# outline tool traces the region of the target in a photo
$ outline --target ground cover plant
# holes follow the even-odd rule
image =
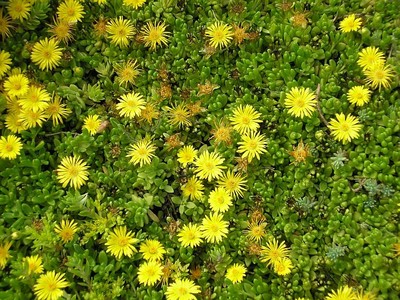
[[[320,0],[314,1],[218,0],[10,0],[0,2],[0,299],[183,299],[400,299],[399,177],[400,163],[400,114],[399,83],[400,65],[398,0]]]

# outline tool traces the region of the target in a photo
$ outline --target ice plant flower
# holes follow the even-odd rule
[[[219,179],[218,184],[221,188],[222,187],[235,199],[243,196],[243,191],[245,191],[245,189],[244,185],[245,185],[247,181],[238,173],[234,174],[231,170],[229,170]]]
[[[3,15],[3,10],[4,9],[0,8],[0,33],[2,40],[3,40],[11,35],[11,33],[10,29],[12,28],[11,23],[11,19],[9,15]]]
[[[247,272],[247,268],[242,264],[235,263],[235,264],[229,267],[226,272],[226,278],[230,280],[231,282],[235,284],[241,282],[245,276],[246,272]]]
[[[239,105],[239,107],[235,108],[232,113],[232,116],[229,118],[233,126],[233,129],[242,134],[247,134],[253,131],[257,131],[260,126],[261,125],[257,124],[263,122],[259,119],[261,114],[254,109],[251,105],[244,105],[246,106]]]
[[[159,241],[155,240],[147,240],[140,244],[140,250],[139,250],[142,254],[144,259],[150,261],[154,260],[156,261],[161,260],[166,251],[163,246]]]
[[[27,77],[25,75],[21,74],[15,74],[17,75],[12,75],[7,78],[4,83],[4,89],[9,96],[14,97],[19,97],[24,95],[28,91],[29,87],[29,81]]]
[[[190,145],[186,146],[185,146],[179,150],[177,154],[178,156],[178,157],[177,161],[182,164],[183,167],[186,167],[188,164],[193,163],[196,157],[198,151],[194,149],[194,147]]]
[[[28,18],[31,8],[31,2],[26,0],[9,0],[7,8],[9,14],[13,20],[17,20],[17,19],[21,21]]]
[[[200,200],[203,196],[204,185],[203,185],[201,181],[194,177],[192,177],[181,187],[183,194],[183,196],[188,197],[193,200]]]
[[[7,135],[9,136],[5,137],[4,136],[0,138],[0,158],[5,159],[10,159],[10,160],[14,159],[19,155],[22,148],[22,144],[20,138],[14,135]]]
[[[151,141],[145,138],[139,141],[132,145],[127,157],[131,157],[130,162],[134,164],[135,165],[139,164],[141,168],[144,164],[149,164],[151,163],[151,159],[155,156],[154,153],[157,148],[156,147]]]
[[[259,220],[254,220],[248,223],[247,231],[246,229],[245,232],[249,240],[252,241],[259,243],[265,236],[266,235],[266,231],[265,229],[267,225],[268,224]]]
[[[139,283],[143,284],[146,286],[152,286],[158,282],[161,278],[163,274],[163,268],[161,264],[157,261],[148,261],[143,263],[139,266],[138,273],[138,277]]]
[[[59,96],[54,96],[53,100],[51,101],[45,111],[45,116],[52,120],[53,125],[63,124],[63,118],[67,117],[71,112],[70,108],[66,108],[66,105],[61,103],[61,100]]]
[[[78,231],[78,227],[74,220],[68,221],[70,220],[62,220],[60,224],[55,226],[54,231],[57,233],[64,243],[66,243],[73,240],[74,234]]]
[[[123,4],[127,6],[129,6],[135,9],[137,9],[141,7],[146,1],[147,0],[123,0]]]
[[[335,139],[344,143],[346,143],[359,136],[359,132],[361,129],[362,125],[359,124],[359,119],[349,114],[346,116],[342,113],[336,115],[336,120],[334,119],[330,121],[328,126],[332,133]]]
[[[82,128],[87,130],[88,131],[90,135],[95,135],[98,131],[99,128],[101,124],[101,120],[100,120],[98,115],[88,115],[84,120],[84,124]]]
[[[30,86],[26,94],[21,97],[18,101],[22,109],[26,109],[31,110],[34,112],[42,111],[45,110],[48,106],[51,98],[47,91],[42,89],[42,88],[34,86]]]
[[[119,100],[119,102],[116,106],[119,111],[120,116],[123,117],[125,116],[129,118],[134,118],[135,116],[139,116],[141,115],[141,111],[145,108],[145,102],[142,95],[138,93],[133,92],[121,96]]]
[[[19,121],[21,121],[23,125],[26,129],[32,128],[37,126],[41,127],[43,123],[46,119],[47,118],[45,112],[46,111],[37,111],[35,112],[29,109],[25,109],[20,112],[19,117]]]
[[[390,82],[392,77],[394,77],[393,71],[391,67],[387,65],[380,64],[373,67],[369,69],[364,71],[364,75],[365,74],[367,78],[367,82],[373,89],[378,88],[379,88],[379,92],[380,91],[382,87],[387,88],[391,87],[390,86]]]
[[[279,275],[285,276],[286,275],[290,273],[292,268],[293,268],[293,265],[290,259],[286,257],[282,257],[284,258],[278,258],[276,262],[274,264],[274,271]]]
[[[222,170],[227,167],[221,165],[225,160],[216,152],[209,153],[207,149],[196,159],[194,163],[196,167],[195,172],[197,176],[201,179],[208,179],[209,182],[212,179],[217,179],[222,176],[223,172]]]
[[[344,299],[349,300],[356,300],[356,296],[352,289],[348,286],[342,286],[336,291],[331,291],[326,298],[326,300],[340,300]]]
[[[130,257],[132,256],[134,252],[137,252],[137,249],[132,245],[140,241],[134,237],[132,231],[127,232],[127,227],[125,226],[115,227],[114,232],[110,233],[109,238],[108,236],[107,241],[105,244],[107,247],[107,252],[111,252],[118,260],[124,255]]]
[[[355,104],[357,106],[362,106],[367,103],[368,103],[370,99],[371,91],[363,86],[354,86],[349,90],[347,94],[347,98],[351,104]]]
[[[268,266],[271,265],[275,266],[275,264],[277,264],[280,258],[281,259],[287,257],[289,253],[289,250],[287,249],[284,240],[280,245],[278,242],[275,238],[272,238],[272,240],[268,241],[266,245],[267,246],[262,246],[261,256],[261,260],[262,262],[266,262]]]
[[[72,38],[72,32],[71,34],[72,28],[72,23],[69,22],[64,20],[54,20],[54,24],[50,25],[50,29],[48,31],[52,34],[52,38],[60,42],[64,42],[66,45]]]
[[[165,23],[159,22],[161,23],[155,23],[149,22],[142,28],[141,33],[141,37],[144,42],[146,47],[148,47],[152,50],[155,50],[157,46],[167,45],[168,42],[169,32],[166,31],[166,27]]]
[[[302,87],[298,88],[299,87],[293,87],[286,96],[285,101],[285,106],[289,109],[288,112],[292,115],[302,118],[306,117],[310,117],[316,108],[316,101],[314,93],[310,89]]]
[[[9,254],[9,250],[12,244],[10,243],[12,242],[7,242],[4,244],[0,245],[0,270],[4,268],[6,266],[8,258],[12,256]]]
[[[128,83],[132,84],[136,81],[135,80],[139,74],[139,71],[137,67],[138,64],[136,60],[128,60],[128,61],[122,64],[117,65],[115,68],[117,74],[116,81],[118,81],[120,85],[125,85],[125,87]]]
[[[18,114],[16,113],[11,112],[6,115],[5,123],[7,129],[14,133],[18,133],[26,129],[26,128],[23,124],[23,123],[20,119]]]
[[[196,296],[194,294],[200,293],[200,288],[199,286],[194,284],[195,283],[191,280],[187,279],[183,278],[185,279],[176,279],[175,282],[169,285],[165,294],[167,300],[196,300]]]
[[[50,39],[46,38],[35,43],[31,55],[31,61],[38,65],[41,70],[51,70],[58,66],[60,62],[62,54],[62,48],[58,47],[59,43],[56,39]]]
[[[188,225],[184,225],[183,227],[178,234],[178,240],[182,245],[184,247],[189,247],[193,248],[199,245],[202,241],[202,236],[203,236],[199,225],[198,225],[190,223]]]
[[[218,21],[213,24],[207,27],[205,34],[209,39],[209,41],[212,47],[217,48],[222,48],[228,46],[228,45],[233,38],[233,31],[231,26],[223,23],[223,22]]]
[[[11,65],[12,61],[10,57],[10,53],[7,52],[3,50],[1,50],[0,53],[0,78],[5,74],[6,74],[11,67]]]
[[[78,1],[74,0],[67,0],[62,3],[61,3],[57,9],[57,14],[59,19],[66,22],[70,23],[74,23],[78,22],[82,19],[84,14],[85,14],[83,5]]]
[[[363,68],[364,71],[369,70],[373,68],[378,65],[382,65],[385,63],[385,59],[384,54],[377,48],[372,46],[362,49],[358,54],[359,58],[357,62],[359,66]]]
[[[184,103],[181,103],[177,105],[172,105],[171,107],[167,107],[166,109],[168,113],[169,123],[173,125],[178,125],[179,127],[186,126],[190,126],[191,124],[190,119],[189,121],[190,116],[190,112],[187,107]]]
[[[39,300],[54,300],[58,299],[62,296],[64,288],[68,286],[68,284],[64,277],[65,275],[61,273],[57,273],[54,271],[50,271],[40,276],[33,288],[35,294]]]
[[[24,259],[25,263],[26,261],[28,271],[28,275],[33,274],[31,273],[40,274],[43,272],[42,258],[37,255],[34,256],[26,257]]]
[[[350,14],[350,15],[343,19],[340,23],[340,27],[341,31],[347,33],[347,32],[356,31],[361,27],[361,18],[356,18],[356,15],[354,14]]]
[[[226,190],[222,187],[218,187],[210,193],[208,201],[210,205],[211,210],[214,212],[221,212],[223,213],[227,211],[232,204],[232,198]]]
[[[72,156],[67,156],[62,159],[60,164],[57,170],[57,178],[64,188],[69,184],[75,189],[79,189],[88,179],[88,168],[87,164],[83,160],[78,157]]]
[[[257,133],[252,132],[248,135],[243,135],[242,137],[242,141],[237,144],[240,145],[238,149],[238,153],[241,153],[243,158],[247,158],[249,163],[250,162],[254,159],[252,158],[258,158],[256,159],[260,160],[260,156],[261,154],[266,152],[266,146],[267,142],[264,135],[257,132]]]
[[[120,16],[119,18],[115,19],[109,21],[106,27],[106,30],[112,43],[118,46],[123,47],[127,47],[129,44],[130,39],[132,38],[135,32],[134,26],[133,26],[131,21]]]
[[[228,231],[228,227],[229,223],[227,221],[223,221],[223,214],[214,213],[209,216],[205,216],[203,219],[202,224],[200,227],[201,231],[202,229],[203,237],[208,241],[206,242],[217,243],[221,242],[223,238],[227,235]]]

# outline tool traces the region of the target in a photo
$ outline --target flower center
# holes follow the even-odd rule
[[[79,169],[74,166],[71,166],[68,171],[68,175],[71,177],[77,177],[77,176],[79,173]]]
[[[243,116],[241,122],[242,120],[242,124],[245,125],[249,125],[250,123],[250,118],[246,116]]]
[[[119,238],[118,242],[118,246],[123,247],[127,246],[128,244],[128,238],[124,237],[120,237],[122,238]]]
[[[150,252],[148,253],[155,254],[157,253],[157,248],[153,246],[154,247],[149,247],[148,251]]]
[[[177,292],[180,298],[181,297],[186,296],[188,293],[188,289],[184,287],[180,287],[177,291]]]
[[[343,124],[341,124],[341,130],[346,132],[349,131],[350,128],[349,124],[345,123]]]
[[[7,152],[12,152],[14,148],[11,144],[6,144],[5,149]]]
[[[383,80],[385,76],[385,73],[382,71],[379,70],[375,72],[375,78],[378,80]]]
[[[14,89],[16,90],[20,90],[22,87],[20,83],[15,83],[13,86]]]
[[[297,99],[295,105],[299,108],[303,108],[305,105],[305,101],[302,99]]]
[[[69,17],[73,17],[75,14],[75,9],[73,8],[68,8],[66,12]]]
[[[50,293],[51,292],[57,289],[57,284],[54,282],[52,282],[48,284],[47,289]]]
[[[210,227],[210,231],[214,233],[217,233],[219,230],[219,226],[216,224],[211,224]]]
[[[47,50],[46,50],[44,51],[43,52],[43,57],[48,60],[51,58],[51,52]]]
[[[255,141],[250,141],[248,144],[248,148],[251,149],[256,149],[257,147],[257,142]]]

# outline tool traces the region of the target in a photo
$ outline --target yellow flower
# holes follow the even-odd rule
[[[37,282],[33,287],[35,295],[37,296],[38,300],[55,300],[61,297],[63,293],[62,289],[68,286],[68,284],[64,277],[65,275],[61,273],[55,273],[55,271],[50,271],[45,274],[41,275]]]
[[[119,102],[116,106],[119,111],[120,109],[119,113],[121,117],[127,116],[129,118],[134,118],[135,116],[139,116],[141,115],[141,111],[145,108],[145,101],[143,100],[143,96],[138,93],[133,92],[121,96],[119,100]]]
[[[210,207],[213,212],[221,212],[223,213],[227,211],[232,204],[232,198],[226,190],[222,187],[218,187],[210,193],[208,201],[209,201]]]
[[[245,189],[244,185],[245,185],[247,181],[239,174],[235,174],[230,170],[229,170],[218,180],[218,185],[222,187],[235,199],[239,197],[243,197],[243,192]]]
[[[78,157],[71,156],[67,156],[62,159],[60,164],[57,170],[57,178],[64,188],[69,184],[75,189],[79,189],[88,179],[89,172],[87,171],[88,167],[86,163]]]
[[[3,40],[11,35],[11,33],[10,29],[12,28],[11,23],[11,19],[9,15],[7,15],[3,16],[3,10],[4,9],[0,8],[0,34]]]
[[[143,284],[146,286],[152,286],[161,279],[161,278],[163,274],[163,268],[159,262],[155,261],[150,261],[142,263],[139,267],[138,272],[138,277],[139,283]]]
[[[317,101],[316,101],[314,93],[310,89],[302,87],[298,88],[299,87],[293,87],[286,96],[285,102],[285,106],[289,109],[288,112],[292,115],[302,118],[306,117],[310,117],[315,110]]]
[[[213,134],[212,138],[215,139],[216,144],[225,143],[229,145],[230,143],[231,145],[231,134],[233,130],[233,128],[229,125],[225,123],[226,122],[222,120],[217,123],[216,121],[215,124],[215,128],[210,132]]]
[[[110,20],[107,25],[106,29],[108,34],[110,35],[109,38],[110,38],[112,43],[118,46],[122,47],[126,47],[129,45],[129,41],[133,36],[135,32],[135,30],[130,20],[122,19],[124,18],[120,16],[118,19]]]
[[[70,23],[74,23],[78,22],[82,19],[84,14],[85,14],[83,5],[78,1],[72,0],[67,0],[58,6],[57,12],[58,18],[63,21]]]
[[[177,125],[181,127],[185,125],[185,126],[189,126],[192,124],[191,123],[189,119],[190,115],[190,111],[187,108],[185,104],[181,103],[181,104],[170,107],[167,108],[168,113],[169,121],[172,125]]]
[[[26,0],[10,0],[7,7],[9,15],[10,15],[13,20],[19,19],[21,21],[28,18],[30,10],[31,10],[31,2]]]
[[[195,224],[189,223],[188,225],[184,225],[183,227],[178,234],[179,239],[178,240],[182,245],[184,247],[189,247],[193,248],[199,245],[202,241],[202,233],[200,229],[200,226]]]
[[[255,221],[248,222],[248,227],[246,231],[245,231],[250,241],[260,242],[265,236],[266,234],[265,228],[267,224],[268,223],[263,222],[259,220],[253,220]]]
[[[52,37],[56,40],[60,42],[64,42],[66,44],[72,39],[72,35],[71,33],[72,27],[72,23],[69,22],[64,20],[54,20],[54,24],[50,26],[49,32],[52,33]]]
[[[247,268],[242,264],[238,264],[236,263],[227,269],[226,276],[226,278],[230,280],[231,282],[235,284],[242,281],[247,271]]]
[[[97,4],[102,5],[108,2],[106,1],[108,0],[91,0],[94,2],[99,3]]]
[[[66,105],[61,103],[60,97],[56,95],[53,99],[53,101],[49,103],[49,105],[45,111],[46,117],[51,118],[54,126],[55,125],[62,124],[63,122],[63,118],[67,117],[71,112],[70,108],[66,108]]]
[[[179,150],[177,154],[178,156],[178,157],[177,161],[183,165],[183,167],[186,167],[189,163],[193,163],[196,157],[198,151],[194,149],[194,147],[190,145],[186,146],[185,146]]]
[[[139,120],[142,121],[146,121],[151,124],[153,120],[153,119],[157,119],[159,116],[159,112],[157,108],[154,104],[150,103],[146,103],[145,107],[144,108],[141,112],[141,114]]]
[[[0,138],[0,158],[6,159],[4,158],[6,158],[11,160],[16,158],[20,153],[21,148],[22,150],[22,145],[21,140],[20,138],[14,135],[7,135],[9,136],[5,137],[4,136]]]
[[[0,269],[3,269],[6,265],[8,258],[12,256],[9,254],[9,250],[12,244],[10,243],[12,242],[6,242],[5,244],[1,245],[0,246]]]
[[[275,238],[272,238],[272,240],[268,241],[266,245],[262,247],[262,249],[261,256],[262,254],[261,260],[262,262],[266,262],[268,266],[271,265],[275,266],[276,262],[277,264],[280,258],[281,259],[287,257],[289,253],[289,250],[287,249],[284,240],[280,245],[278,242]]]
[[[361,27],[361,20],[360,18],[356,18],[356,16],[355,14],[351,14],[345,18],[340,22],[340,27],[341,31],[347,33],[347,32],[356,31]]]
[[[22,110],[19,115],[19,119],[22,123],[25,128],[27,129],[38,126],[41,127],[43,123],[46,119],[46,115],[44,111],[37,111],[35,112],[29,109],[25,109],[27,110]]]
[[[166,299],[169,300],[196,300],[196,296],[192,294],[195,294],[200,293],[200,288],[197,284],[196,286],[193,281],[188,279],[176,279],[174,283],[170,284],[167,288],[166,295]]]
[[[157,46],[157,45],[162,46],[162,44],[167,45],[169,34],[170,33],[166,31],[166,27],[165,23],[159,22],[161,23],[155,23],[147,22],[147,24],[143,27],[141,31],[142,39],[144,42],[146,47],[150,47],[151,50],[155,50]]]
[[[153,260],[157,261],[162,259],[163,256],[166,252],[163,246],[159,241],[155,240],[145,240],[140,246],[140,251],[143,255],[144,260],[154,261]]]
[[[85,118],[84,123],[83,129],[87,129],[90,134],[91,135],[95,135],[98,131],[99,128],[101,124],[101,120],[100,120],[98,115],[90,115]]]
[[[59,42],[53,38],[51,39],[45,38],[45,39],[35,43],[31,55],[31,61],[38,65],[41,70],[51,70],[58,66],[60,62],[62,54],[62,49],[58,47]]]
[[[77,232],[78,228],[78,227],[74,220],[68,221],[70,220],[62,220],[60,224],[61,225],[56,225],[54,230],[57,233],[64,243],[66,243],[73,240],[74,234]]]
[[[330,292],[326,298],[326,300],[356,300],[356,296],[352,289],[348,286],[342,286],[344,287],[340,287],[337,291],[334,291]]]
[[[200,227],[201,231],[202,229],[203,236],[207,241],[213,243],[222,241],[222,238],[226,236],[228,232],[228,227],[229,223],[227,221],[223,221],[223,215],[216,213],[212,213],[209,217],[207,216],[203,218],[202,224]]]
[[[201,181],[194,177],[189,179],[188,180],[181,188],[183,192],[183,196],[188,197],[190,197],[190,199],[199,200],[202,198],[203,194],[204,187]]]
[[[238,149],[238,153],[242,153],[242,158],[247,158],[250,163],[255,156],[259,161],[260,159],[260,154],[267,152],[265,148],[267,143],[263,134],[261,135],[258,133],[251,132],[250,135],[243,135],[242,137],[242,141],[237,144],[240,145]]]
[[[376,300],[377,298],[376,294],[372,292],[364,292],[363,290],[359,290],[355,295],[355,300]]]
[[[240,105],[233,111],[233,115],[230,118],[231,123],[232,121],[233,128],[241,134],[246,134],[250,132],[258,130],[261,125],[257,124],[263,122],[258,118],[262,115],[254,109],[251,105],[245,105],[244,107]]]
[[[43,271],[42,258],[37,255],[34,256],[26,257],[25,256],[24,260],[27,264],[28,270],[28,275],[33,274],[31,273],[41,274]]]
[[[357,62],[359,66],[361,66],[362,67],[364,71],[369,70],[373,68],[378,65],[382,65],[385,63],[385,59],[384,55],[378,48],[374,47],[367,47],[359,52],[358,54],[359,58]]]
[[[335,139],[344,143],[346,143],[359,136],[359,132],[362,126],[359,123],[359,119],[349,114],[346,116],[342,113],[339,114],[336,114],[336,120],[331,120],[329,126],[328,126],[332,133]]]
[[[34,112],[42,111],[46,109],[48,107],[50,99],[50,95],[48,94],[46,90],[44,90],[40,87],[30,86],[26,94],[19,99],[18,102],[22,108],[22,109],[31,110]]]
[[[149,164],[151,163],[151,159],[155,156],[154,153],[157,148],[156,147],[152,142],[147,139],[143,139],[130,146],[132,147],[127,156],[127,157],[131,157],[130,162],[134,164],[135,165],[139,164],[141,168],[144,164]]]
[[[219,21],[218,21],[206,28],[205,35],[211,40],[209,41],[212,47],[216,48],[220,48],[228,46],[233,37],[233,33],[231,25],[227,25]]]
[[[129,83],[133,84],[136,78],[139,74],[139,72],[137,66],[137,61],[135,60],[129,60],[123,64],[119,65],[118,64],[115,68],[117,74],[116,81],[121,85],[125,85],[125,86]]]
[[[140,8],[146,1],[147,0],[123,0],[123,3],[124,5],[132,7],[136,9]]]
[[[381,64],[364,71],[364,75],[365,74],[367,78],[367,83],[372,86],[371,87],[375,89],[375,88],[379,87],[380,92],[382,85],[385,89],[390,87],[390,82],[392,77],[394,77],[393,71],[391,67]]]
[[[27,77],[25,75],[21,74],[15,74],[17,75],[12,75],[8,77],[6,81],[4,83],[4,89],[10,97],[18,97],[22,96],[28,91],[29,85],[29,81]]]
[[[274,271],[279,275],[285,276],[286,275],[290,273],[292,268],[293,268],[293,265],[290,259],[286,257],[282,257],[284,258],[278,258],[276,262],[274,264]]]
[[[368,89],[362,86],[354,86],[349,90],[347,94],[347,98],[349,102],[358,106],[362,106],[367,103],[369,102],[370,98],[371,91]]]
[[[0,78],[5,74],[6,74],[11,67],[12,66],[10,66],[12,62],[9,53],[3,50],[1,51],[0,52]]]
[[[18,133],[26,129],[26,128],[23,124],[23,123],[20,119],[18,114],[10,112],[11,113],[8,113],[5,120],[7,130],[8,129],[14,133]]]
[[[195,174],[201,179],[208,179],[209,182],[212,179],[218,179],[224,173],[221,171],[227,167],[220,165],[225,161],[218,153],[214,152],[210,153],[206,150],[198,157],[194,163],[196,167]]]
[[[113,255],[118,259],[122,257],[122,255],[127,255],[125,256],[132,257],[133,253],[137,251],[133,244],[137,243],[139,240],[133,237],[132,231],[127,232],[126,226],[121,226],[114,229],[114,232],[110,234],[105,245],[107,246],[107,252],[109,252]]]

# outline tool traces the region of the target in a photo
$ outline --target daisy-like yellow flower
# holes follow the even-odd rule
[[[107,252],[109,252],[113,255],[118,259],[124,255],[130,257],[132,256],[134,252],[137,252],[137,249],[132,245],[140,241],[132,236],[134,236],[131,231],[127,232],[126,226],[121,226],[114,229],[114,232],[110,234],[105,245],[107,246]]]
[[[293,87],[286,96],[285,102],[285,106],[289,109],[288,112],[292,115],[302,118],[306,117],[310,117],[316,109],[316,102],[315,95],[310,89],[302,87],[298,88],[299,87]]]
[[[235,199],[241,197],[243,197],[243,192],[245,189],[245,185],[247,181],[239,174],[237,174],[233,173],[230,169],[218,180],[218,185],[222,187]]]
[[[336,291],[331,291],[325,299],[328,300],[343,300],[341,299],[350,300],[356,300],[356,296],[352,289],[348,286],[342,286]]]
[[[290,259],[286,257],[283,257],[283,258],[276,259],[278,260],[274,263],[274,271],[279,275],[285,276],[286,275],[290,273],[292,268],[293,268],[293,265]]]
[[[40,274],[43,272],[42,258],[37,255],[33,256],[23,258],[27,265],[28,275],[33,274],[31,273]]]
[[[141,31],[142,39],[144,42],[146,47],[148,47],[152,50],[155,50],[158,45],[161,46],[164,44],[166,46],[168,42],[168,38],[170,33],[166,31],[166,27],[165,23],[159,22],[161,23],[157,23],[147,22],[145,26],[143,27]]]
[[[254,109],[251,105],[245,105],[244,107],[241,105],[235,109],[234,108],[233,115],[229,118],[232,124],[234,129],[241,134],[246,134],[250,132],[258,130],[261,125],[257,124],[263,122],[259,119],[261,114]]]
[[[21,21],[28,18],[31,8],[31,2],[26,0],[9,0],[7,8],[9,14],[13,20],[17,20],[17,19]]]
[[[230,280],[231,282],[235,284],[241,282],[245,276],[246,272],[247,272],[247,268],[242,264],[235,263],[234,265],[230,266],[227,270],[226,274],[226,278]]]
[[[35,43],[31,55],[31,61],[38,65],[41,70],[51,70],[58,66],[60,62],[62,55],[62,49],[58,47],[59,43],[58,41],[52,38],[52,39],[45,38],[45,39]]]
[[[359,58],[357,62],[359,66],[363,68],[364,71],[369,70],[373,68],[378,65],[382,65],[385,63],[385,59],[384,54],[377,48],[372,46],[370,47],[365,48],[358,53]]]
[[[346,143],[359,136],[359,132],[361,129],[362,125],[359,124],[359,119],[349,114],[346,116],[342,113],[339,114],[336,114],[336,120],[331,120],[328,126],[332,133],[335,139],[344,143]]]
[[[249,240],[252,241],[259,243],[265,236],[266,235],[266,231],[265,229],[267,225],[267,223],[260,220],[255,220],[248,222],[248,224],[247,230],[245,230],[245,232]]]
[[[159,113],[158,109],[154,104],[150,103],[146,103],[145,107],[144,108],[141,112],[141,114],[139,120],[149,122],[147,123],[152,124],[153,120],[158,118],[160,113]]]
[[[360,290],[355,293],[355,300],[376,300],[377,298],[376,294],[372,292],[366,292],[362,290]]]
[[[169,300],[196,300],[196,296],[194,294],[200,293],[200,287],[193,282],[192,280],[186,279],[176,279],[174,283],[170,284],[167,288],[166,295],[166,299]]]
[[[141,168],[144,164],[149,164],[151,163],[151,159],[155,156],[154,153],[157,148],[156,147],[151,141],[145,138],[139,141],[132,145],[127,157],[131,157],[130,162],[134,164],[135,165],[139,164]]]
[[[100,120],[98,115],[88,115],[84,120],[83,130],[84,129],[86,129],[90,134],[91,135],[95,135],[98,131],[99,128],[101,124],[101,120]]]
[[[5,74],[6,74],[11,67],[11,63],[12,63],[9,53],[3,50],[1,51],[0,52],[0,78]]]
[[[6,266],[8,258],[12,256],[9,254],[9,250],[12,244],[10,243],[12,242],[7,242],[4,244],[0,245],[0,269],[2,269]]]
[[[16,133],[22,132],[22,131],[26,129],[19,117],[19,114],[15,113],[8,113],[5,120],[6,128],[10,130],[11,132]]]
[[[201,181],[194,177],[189,179],[188,180],[181,188],[183,193],[183,196],[188,197],[193,200],[200,200],[203,196],[204,185],[203,185]]]
[[[143,100],[143,96],[138,93],[133,92],[121,96],[119,100],[119,102],[116,106],[118,110],[120,110],[119,114],[122,117],[134,118],[135,116],[139,116],[141,115],[141,111],[145,108],[145,101]]]
[[[209,153],[207,149],[196,159],[194,163],[196,167],[195,174],[201,179],[207,179],[209,182],[212,179],[217,179],[223,175],[223,171],[226,167],[221,165],[225,160],[216,152]]]
[[[142,254],[144,259],[149,261],[156,260],[156,261],[161,260],[166,251],[163,246],[159,241],[155,240],[145,240],[140,246],[140,251]]]
[[[281,259],[287,257],[289,253],[289,250],[287,249],[284,240],[280,245],[278,242],[275,238],[272,238],[271,240],[267,242],[266,246],[262,246],[261,256],[261,260],[262,262],[266,262],[268,266],[271,265],[275,266],[276,262],[277,264],[280,258]]]
[[[125,87],[128,83],[132,84],[136,81],[135,80],[139,74],[139,71],[137,67],[137,61],[135,60],[128,60],[128,61],[122,64],[116,66],[115,69],[117,74],[116,81],[121,85],[125,85]]]
[[[146,286],[152,286],[158,282],[161,278],[163,274],[163,268],[159,261],[148,261],[143,263],[139,266],[138,273],[138,279],[140,284],[144,284]]]
[[[74,234],[78,231],[78,227],[74,220],[68,221],[70,220],[62,220],[60,224],[55,226],[54,231],[57,233],[64,243],[66,243],[73,240]]]
[[[70,23],[74,23],[78,22],[82,19],[84,14],[85,14],[83,5],[78,1],[76,0],[66,0],[66,1],[60,4],[57,10],[57,14],[59,19],[66,22]]]
[[[72,38],[72,23],[69,22],[64,20],[56,19],[58,20],[54,20],[54,24],[50,25],[50,27],[49,32],[52,33],[52,38],[60,42],[64,42],[66,45]]]
[[[202,241],[202,236],[203,236],[199,225],[198,225],[190,223],[188,225],[184,225],[183,227],[178,234],[178,240],[182,245],[184,247],[189,247],[193,248],[199,245]]]
[[[248,135],[243,135],[242,137],[242,141],[237,144],[240,145],[238,149],[238,153],[241,153],[243,158],[247,158],[249,163],[250,162],[251,162],[253,158],[258,158],[256,159],[260,160],[260,154],[261,154],[267,151],[265,149],[267,142],[264,135],[257,132],[257,133],[252,132]]]
[[[72,156],[67,156],[62,159],[60,164],[57,170],[57,178],[64,188],[69,184],[75,189],[79,189],[88,179],[88,168],[87,164],[83,160],[78,157]]]
[[[178,105],[173,106],[167,108],[168,113],[169,123],[175,126],[177,125],[180,127],[186,126],[190,126],[191,124],[190,119],[189,121],[190,116],[190,112],[186,106],[185,104],[181,103]]]
[[[368,103],[370,99],[371,91],[363,86],[354,86],[349,90],[347,94],[347,98],[351,104],[354,104],[358,106],[362,106],[367,103]]]
[[[63,293],[62,289],[67,288],[68,284],[64,277],[65,275],[61,273],[57,273],[54,271],[50,271],[45,274],[41,275],[37,282],[33,287],[35,295],[37,296],[38,300],[55,300],[61,297]]]
[[[221,242],[223,238],[227,235],[228,231],[228,227],[229,223],[227,221],[223,221],[223,215],[216,213],[214,213],[209,216],[204,217],[201,225],[200,227],[201,231],[202,229],[203,237],[208,241],[206,242],[217,243]]]
[[[226,124],[225,121],[222,120],[214,123],[215,128],[210,132],[214,135],[211,137],[215,140],[216,144],[225,143],[229,145],[231,144],[231,136],[233,129],[230,125]]]
[[[60,97],[56,95],[50,103],[45,112],[46,116],[47,117],[52,119],[53,125],[63,124],[63,118],[67,117],[71,112],[70,108],[66,108],[66,105],[61,103],[61,99]]]
[[[223,213],[227,211],[232,204],[232,198],[226,190],[222,187],[218,187],[210,193],[208,201],[210,205],[211,210],[214,212],[221,212]]]
[[[135,32],[134,26],[133,26],[131,21],[123,18],[121,15],[119,18],[112,20],[109,21],[106,28],[107,33],[111,36],[108,37],[110,38],[112,43],[118,46],[123,47],[127,47],[129,44],[130,39],[132,38]]]
[[[27,129],[32,128],[37,126],[41,127],[46,119],[46,115],[44,111],[37,111],[35,112],[29,109],[25,109],[27,110],[22,110],[19,115],[19,119],[22,123],[25,128]]]
[[[42,89],[42,88],[34,86],[30,86],[26,94],[19,99],[18,102],[22,108],[22,109],[31,110],[34,112],[42,111],[45,110],[48,106],[51,98],[47,91]]]
[[[11,31],[10,29],[12,28],[11,23],[11,19],[9,15],[4,15],[3,17],[3,10],[4,9],[0,8],[0,34],[3,40],[11,35]]]
[[[378,88],[379,88],[379,92],[383,86],[385,89],[390,87],[391,78],[394,77],[393,71],[391,67],[390,66],[381,64],[382,65],[377,65],[374,67],[370,69],[364,71],[364,75],[365,74],[367,78],[367,82],[373,89]]]
[[[141,7],[146,1],[147,0],[123,0],[123,4],[127,6],[129,6],[135,9],[137,9]]]
[[[8,77],[6,81],[4,83],[4,89],[10,97],[19,97],[24,95],[28,91],[29,87],[29,81],[27,77],[25,75],[21,74],[15,74],[17,75],[12,75]]]
[[[196,157],[198,150],[195,150],[193,146],[191,145],[187,145],[189,146],[185,146],[179,150],[177,154],[178,156],[178,157],[177,161],[182,164],[183,167],[186,167],[188,164],[193,163]]]
[[[9,136],[5,137],[4,136],[0,138],[0,158],[6,159],[10,159],[10,160],[14,159],[19,155],[22,148],[22,144],[20,138],[14,135],[7,135]]]
[[[347,33],[347,32],[356,31],[361,27],[361,18],[356,18],[356,16],[355,14],[351,14],[345,18],[340,22],[340,27],[341,31]]]
[[[218,21],[213,24],[207,27],[205,34],[209,39],[209,42],[213,48],[220,48],[227,47],[230,42],[233,38],[233,31],[231,26],[223,23],[223,22]]]

